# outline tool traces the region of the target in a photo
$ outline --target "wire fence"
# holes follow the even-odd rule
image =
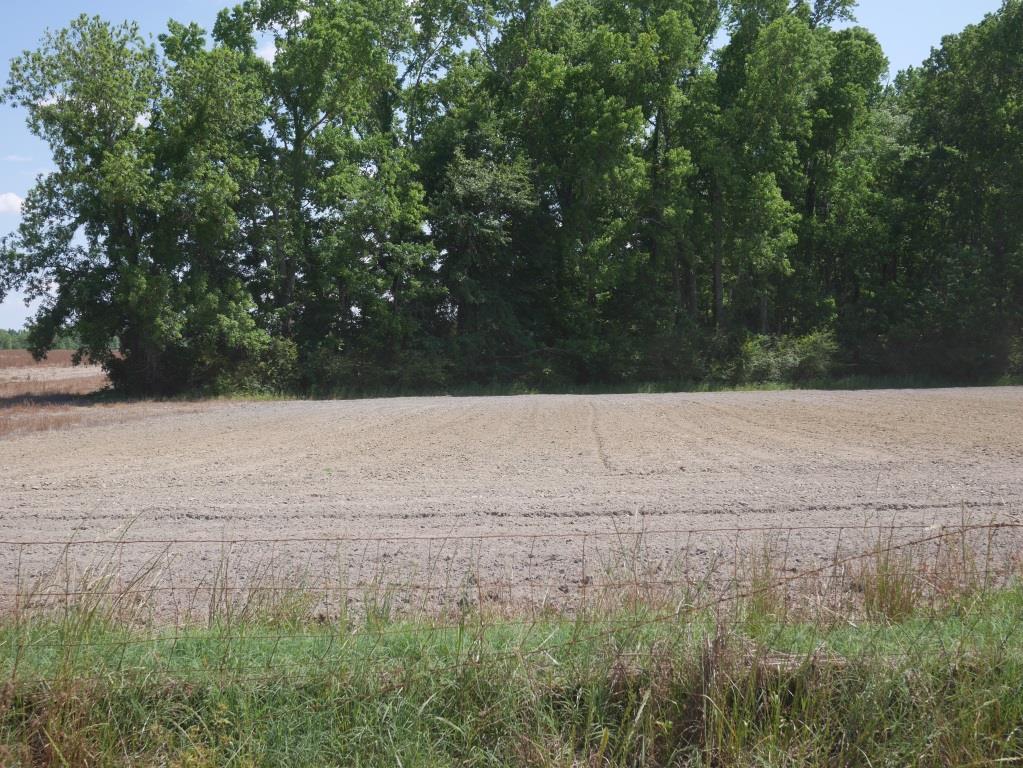
[[[684,642],[714,646],[725,624],[742,634],[755,619],[758,652],[776,659],[834,654],[840,628],[854,627],[891,658],[911,659],[923,649],[967,638],[992,617],[992,595],[1015,588],[1023,571],[1023,523],[1009,519],[953,525],[869,524],[852,526],[718,527],[402,536],[131,538],[0,542],[0,675],[24,685],[135,679],[297,679],[377,668],[395,686],[412,676],[444,675],[486,664],[507,664],[509,674],[559,665],[565,656],[584,650],[623,663]],[[1023,617],[999,617],[998,637],[1015,632]],[[953,638],[948,631],[949,609],[959,612]]]

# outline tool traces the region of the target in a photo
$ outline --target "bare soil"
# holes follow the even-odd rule
[[[29,396],[77,395],[94,393],[108,386],[108,379],[102,368],[97,365],[83,364],[73,365],[73,352],[66,350],[53,350],[43,359],[37,362],[26,350],[0,350],[0,408],[13,405],[10,399]],[[4,432],[0,424],[0,435]],[[0,413],[0,423],[4,419]]]
[[[125,405],[126,421],[110,423],[110,412],[90,411],[71,429],[0,437],[0,546],[0,585],[10,587],[47,573],[63,548],[30,542],[145,540],[146,544],[78,544],[69,551],[73,563],[107,560],[118,573],[145,567],[149,557],[166,558],[165,584],[184,590],[233,573],[240,584],[255,578],[254,563],[277,574],[301,569],[307,579],[339,579],[358,586],[395,579],[432,584],[511,585],[535,599],[585,587],[614,564],[635,563],[641,545],[643,578],[670,568],[699,569],[768,535],[791,571],[812,569],[877,540],[876,525],[921,526],[898,531],[899,538],[921,538],[945,524],[1023,521],[1023,387],[913,391],[799,392],[479,398],[422,398],[346,401],[215,402],[197,406],[165,404]],[[1019,554],[1019,537],[1003,536],[994,546],[1008,562]],[[272,543],[222,543],[255,539],[289,540]]]

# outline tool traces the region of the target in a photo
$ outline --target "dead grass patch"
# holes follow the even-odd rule
[[[73,357],[75,353],[73,350],[52,350],[41,361],[36,361],[28,350],[0,350],[0,369],[11,368],[56,367],[69,367],[73,365]]]
[[[27,350],[0,350],[0,437],[16,433],[44,431],[66,428],[80,423],[92,413],[81,406],[96,404],[84,397],[98,392],[108,387],[110,381],[98,366],[86,365],[74,366],[72,350],[53,350],[42,361],[35,361]]]
[[[109,385],[109,381],[106,375],[101,373],[86,372],[83,376],[54,379],[37,379],[33,378],[9,380],[5,380],[0,376],[0,398],[19,398],[60,395],[86,395],[101,391]]]

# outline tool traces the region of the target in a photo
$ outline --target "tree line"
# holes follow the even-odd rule
[[[24,350],[29,348],[31,342],[28,329],[6,329],[0,328],[0,350]],[[78,340],[67,336],[60,336],[53,339],[49,345],[49,349],[74,350],[79,346]]]
[[[0,249],[0,295],[17,288],[44,300],[30,327],[30,346],[40,353],[70,333],[125,393],[161,393],[250,389],[427,388],[515,381],[541,386],[648,381],[806,379],[843,373],[922,374],[962,379],[1023,371],[1023,0],[1006,0],[999,11],[945,40],[922,65],[887,79],[888,62],[874,35],[854,22],[850,0],[248,0],[221,12],[211,32],[173,20],[154,43],[135,26],[82,16],[13,61],[3,98],[27,111],[29,128],[52,149],[55,170],[41,176],[25,200],[20,227]]]

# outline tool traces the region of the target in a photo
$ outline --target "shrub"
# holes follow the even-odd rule
[[[753,336],[743,344],[735,369],[734,379],[736,383],[802,383],[826,377],[834,367],[838,346],[832,331],[815,331],[804,336]]]

